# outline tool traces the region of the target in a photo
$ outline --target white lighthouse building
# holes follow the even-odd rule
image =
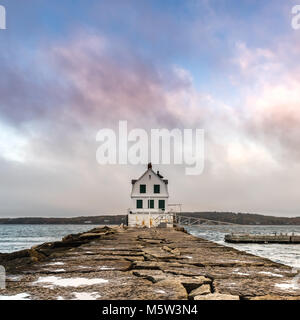
[[[132,180],[131,203],[131,207],[128,213],[128,226],[133,227],[173,227],[173,214],[168,211],[168,201],[169,197],[168,188],[168,182],[158,171],[156,172],[152,169],[152,165],[150,162],[146,171],[138,180]]]

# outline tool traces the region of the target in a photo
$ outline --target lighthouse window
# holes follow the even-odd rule
[[[150,209],[154,209],[154,200],[150,199],[152,200],[148,200],[148,208]]]
[[[155,194],[159,194],[160,192],[160,185],[154,185],[154,192]]]
[[[165,200],[159,200],[159,209],[165,210]]]
[[[142,209],[143,207],[143,200],[137,200],[137,209]]]
[[[140,193],[146,193],[146,185],[145,184],[141,184],[140,187]]]

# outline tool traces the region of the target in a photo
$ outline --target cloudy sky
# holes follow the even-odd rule
[[[0,217],[39,216],[65,217],[69,216],[125,213],[130,203],[130,181],[143,173],[144,165],[99,165],[96,160],[97,143],[96,134],[101,128],[116,128],[120,120],[127,120],[129,128],[182,128],[205,129],[205,168],[200,176],[186,176],[183,166],[172,165],[156,166],[169,180],[170,202],[182,203],[185,210],[253,212],[271,215],[300,216],[300,62],[300,32],[291,28],[291,9],[298,2],[294,0],[159,0],[72,0],[0,0],[7,10],[7,30],[0,30]]]

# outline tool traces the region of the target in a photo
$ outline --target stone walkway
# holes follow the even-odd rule
[[[16,253],[0,255],[0,262],[7,270],[6,290],[0,290],[0,299],[155,299],[228,300],[251,299],[300,299],[299,281],[296,273],[289,267],[202,239],[197,238],[184,232],[173,229],[125,229],[117,226],[116,228],[96,228],[87,233],[67,236],[61,242],[49,243]]]

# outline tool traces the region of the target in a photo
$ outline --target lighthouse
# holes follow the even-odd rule
[[[128,227],[173,227],[173,214],[168,211],[168,201],[169,197],[168,186],[168,180],[163,177],[159,171],[154,171],[151,163],[149,163],[146,171],[137,179],[131,180],[132,189],[131,192],[131,207],[128,212]]]

